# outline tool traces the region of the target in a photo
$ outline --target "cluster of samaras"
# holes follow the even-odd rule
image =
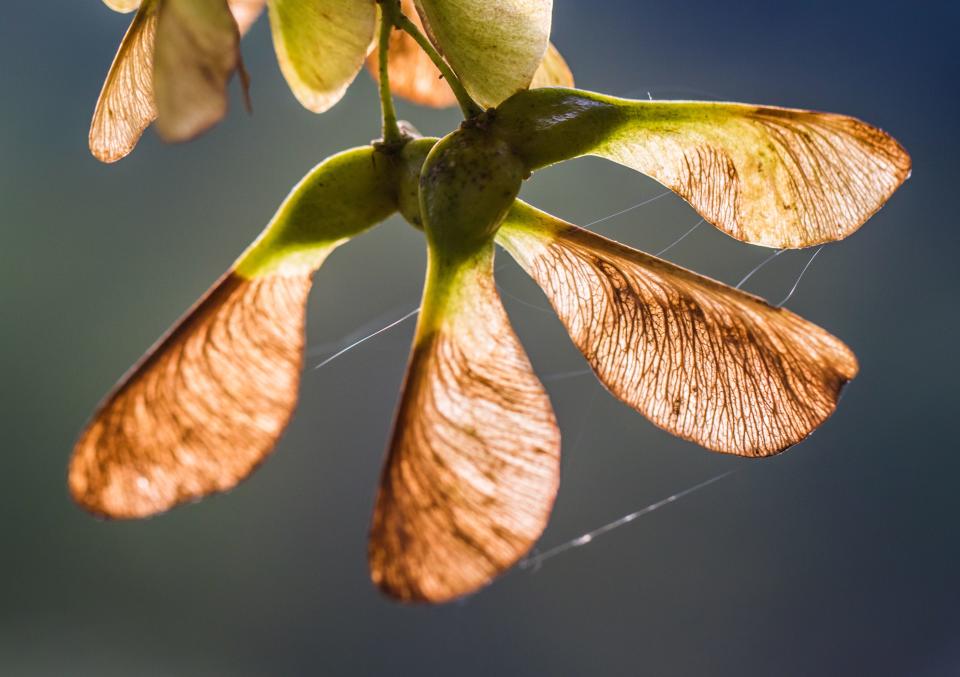
[[[320,163],[294,189],[259,239],[107,397],[78,441],[69,470],[70,491],[81,505],[100,516],[144,517],[238,484],[272,451],[295,407],[303,355],[305,305],[313,274],[334,248],[397,212],[426,235],[429,259],[420,317],[373,517],[368,560],[374,582],[403,600],[442,601],[472,592],[517,561],[543,532],[558,488],[560,437],[550,403],[504,313],[493,279],[494,244],[499,244],[539,283],[575,342],[608,390],[666,430],[713,450],[748,456],[770,456],[802,440],[834,411],[841,388],[858,372],[855,356],[840,340],[789,311],[557,219],[516,199],[523,179],[541,167],[583,155],[602,156],[651,176],[683,197],[706,221],[741,241],[773,247],[803,247],[843,239],[869,218],[910,174],[910,158],[892,137],[866,123],[840,115],[731,103],[631,101],[573,89],[570,72],[549,41],[551,0],[425,0],[378,3],[371,0],[143,0],[105,84],[91,130],[91,148],[100,159],[114,160],[129,152],[150,121],[169,139],[187,139],[224,115],[227,82],[240,65],[238,38],[267,4],[281,68],[298,98],[314,111],[334,105],[368,58],[375,62],[384,100],[384,142],[343,152]],[[389,90],[429,105],[460,104],[467,120],[444,139],[420,138],[399,129],[393,116]],[[137,0],[107,0],[132,10]]]

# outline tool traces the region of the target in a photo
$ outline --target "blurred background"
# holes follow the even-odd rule
[[[7,675],[545,675],[960,675],[957,404],[958,184],[958,6],[951,2],[659,2],[556,0],[554,38],[584,88],[633,97],[723,99],[827,110],[855,115],[891,131],[914,156],[914,176],[859,233],[820,252],[787,306],[845,339],[860,357],[862,374],[849,386],[837,414],[803,444],[772,460],[754,461],[719,456],[665,434],[606,394],[584,367],[539,290],[503,255],[499,277],[515,325],[550,391],[564,436],[563,483],[553,518],[538,547],[544,550],[724,472],[732,475],[533,570],[513,570],[469,600],[437,608],[401,607],[382,598],[368,581],[365,554],[369,514],[414,322],[406,321],[304,377],[299,411],[272,459],[237,490],[147,521],[98,522],[71,505],[63,483],[71,444],[103,393],[256,236],[295,181],[325,156],[378,135],[376,92],[365,72],[333,111],[318,117],[299,107],[280,77],[264,17],[242,43],[256,112],[248,117],[236,97],[228,120],[195,143],[170,148],[149,131],[133,155],[111,167],[96,162],[86,150],[87,127],[99,88],[128,20],[94,0],[11,3],[0,22],[0,423],[0,674]],[[338,251],[318,274],[309,313],[310,365],[417,306],[425,259],[422,235],[394,219]],[[662,193],[655,182],[615,165],[585,158],[538,174],[524,188],[525,199],[584,226]],[[653,253],[663,249],[697,222],[693,211],[672,195],[594,225],[598,232]],[[733,285],[768,254],[701,226],[665,257]],[[810,251],[785,253],[750,279],[745,287],[776,302],[787,294]],[[401,114],[425,133],[442,134],[457,125],[458,115],[401,105]]]

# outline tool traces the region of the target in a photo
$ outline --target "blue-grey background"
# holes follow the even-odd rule
[[[863,366],[835,416],[806,442],[774,460],[758,462],[717,456],[669,436],[608,396],[590,376],[554,378],[583,365],[555,318],[515,300],[543,308],[545,300],[511,262],[499,273],[509,309],[537,369],[547,380],[564,435],[563,486],[541,548],[552,546],[720,473],[736,471],[716,484],[530,571],[512,571],[473,598],[440,608],[406,608],[383,599],[366,580],[365,545],[368,518],[413,323],[408,321],[305,377],[299,412],[271,461],[235,491],[149,521],[101,523],[76,510],[66,495],[63,476],[73,440],[103,392],[255,237],[292,184],[324,156],[377,135],[375,88],[363,73],[337,108],[319,117],[299,108],[279,75],[264,18],[243,43],[253,82],[254,116],[247,116],[236,101],[228,121],[190,146],[164,147],[150,131],[132,156],[112,167],[99,164],[86,151],[87,126],[99,87],[128,19],[94,0],[10,3],[0,20],[0,645],[2,675],[811,675],[960,675],[957,395],[958,18],[956,2],[556,1],[554,38],[585,88],[640,97],[726,99],[830,110],[859,116],[892,132],[914,156],[914,176],[859,233],[819,254],[788,306],[836,333],[855,349]],[[417,305],[424,262],[423,237],[397,220],[339,250],[319,273],[310,303],[309,339],[315,363],[348,339],[397,319]],[[542,172],[524,187],[525,198],[575,222],[586,224],[660,193],[656,183],[622,168],[588,158]],[[596,230],[651,252],[663,248],[697,220],[688,206],[671,196],[596,225]],[[670,259],[733,284],[767,254],[703,227],[668,253]],[[810,252],[785,254],[750,280],[746,288],[777,301],[786,293]],[[400,112],[428,134],[454,127],[457,115],[403,106]]]

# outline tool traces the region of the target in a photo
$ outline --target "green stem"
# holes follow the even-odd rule
[[[381,3],[383,17],[381,21],[378,46],[379,93],[380,97],[382,114],[382,135],[384,143],[389,145],[401,142],[403,137],[398,125],[398,121],[390,86],[388,65],[390,36],[393,29],[393,22],[388,20],[386,7],[390,2]]]
[[[431,59],[451,88],[455,95],[465,118],[470,119],[480,114],[482,110],[478,104],[470,97],[460,80],[429,40],[419,29],[416,25],[403,14],[398,12],[393,18],[397,27],[405,31],[415,40]]]

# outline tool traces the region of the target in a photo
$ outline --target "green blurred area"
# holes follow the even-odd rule
[[[65,493],[65,468],[72,442],[104,391],[252,240],[294,183],[323,157],[378,135],[376,88],[363,73],[340,105],[319,117],[299,107],[280,77],[263,18],[243,43],[256,113],[247,117],[237,97],[228,121],[189,146],[163,146],[150,131],[133,155],[113,166],[98,164],[86,150],[87,127],[98,89],[129,17],[113,14],[97,1],[12,4],[0,22],[0,417],[4,432],[0,472],[0,675],[216,675],[379,674],[948,675],[960,672],[956,454],[958,238],[953,200],[958,180],[957,10],[953,3],[813,2],[797,4],[556,0],[554,38],[585,88],[639,97],[727,99],[829,110],[855,115],[890,130],[914,156],[914,177],[861,232],[819,254],[788,306],[843,338],[857,352],[862,367],[835,416],[805,443],[770,461],[752,461],[717,456],[665,434],[613,399],[589,376],[555,378],[584,366],[556,320],[539,291],[502,252],[499,278],[511,316],[553,399],[564,437],[563,486],[542,547],[550,547],[724,471],[733,476],[531,571],[513,571],[471,599],[441,608],[397,607],[368,583],[365,558],[367,524],[413,325],[408,321],[305,377],[299,412],[273,458],[237,490],[149,521],[102,523],[75,509]],[[310,303],[309,338],[314,364],[347,342],[403,316],[418,304],[425,256],[422,234],[393,219],[336,252],[319,273]],[[587,158],[540,172],[524,187],[523,198],[583,226],[660,194],[655,182],[610,163]],[[670,195],[593,226],[601,233],[653,253],[671,243],[698,220],[682,200]],[[733,284],[768,254],[703,226],[668,252],[668,259]],[[810,253],[786,253],[751,279],[746,288],[776,301],[785,296]],[[459,122],[456,113],[400,105],[400,113],[424,133],[441,135]]]

